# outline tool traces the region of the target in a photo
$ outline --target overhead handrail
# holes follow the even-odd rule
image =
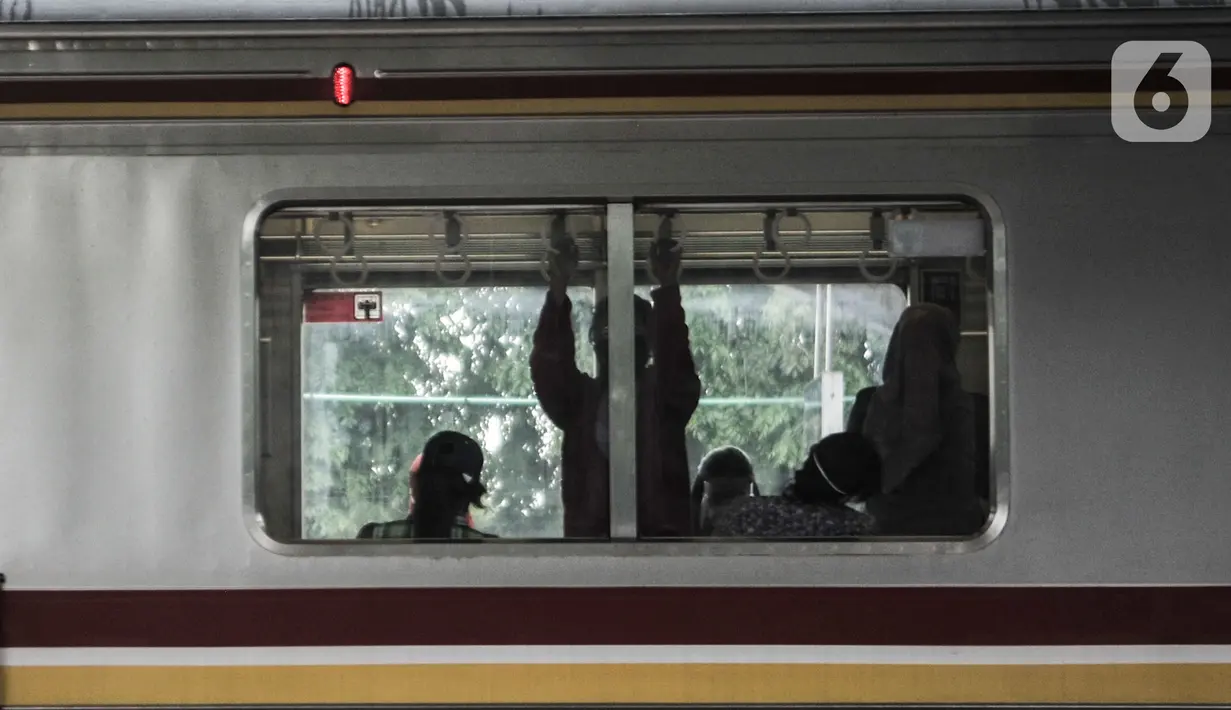
[[[454,286],[464,285],[468,280],[472,271],[472,264],[465,250],[469,237],[469,232],[461,218],[454,212],[444,212],[443,217],[443,226],[440,232],[444,237],[436,247],[436,256],[434,262],[436,276],[443,283]],[[461,258],[463,268],[459,277],[452,279],[445,276],[444,263],[447,256],[457,256]],[[437,245],[438,236],[434,219],[429,235],[429,240],[433,245]]]
[[[478,260],[497,271],[538,271],[546,282],[551,277],[552,261],[585,237],[574,210],[551,205],[537,215],[526,213],[514,216],[532,223],[472,222],[464,208],[444,207],[417,215],[415,222],[370,235],[361,214],[349,210],[324,212],[280,223],[274,238],[314,242],[313,246],[292,251],[285,242],[261,254],[261,261],[292,261],[329,274],[328,280],[340,287],[357,287],[372,279],[371,272],[386,269],[434,272],[433,280],[456,287],[468,283]],[[680,265],[680,270],[749,268],[759,283],[774,283],[789,280],[794,269],[807,265],[856,267],[865,282],[880,283],[906,278],[897,272],[912,263],[914,231],[907,232],[900,250],[894,228],[912,223],[893,224],[895,219],[928,217],[897,208],[871,212],[871,243],[864,241],[865,227],[840,220],[820,231],[810,218],[816,216],[791,204],[762,205],[759,236],[757,223],[693,222],[693,214],[662,206],[643,216],[653,219],[648,247],[649,257],[642,265],[651,283],[657,282],[654,257],[668,247],[675,255],[687,250],[686,242],[702,239],[706,246],[703,261]],[[990,281],[990,266],[975,253],[970,239],[965,237],[964,276],[971,281]],[[469,253],[470,238],[482,234],[484,247],[472,257]],[[364,227],[364,250],[358,254],[358,228]],[[515,238],[531,233],[530,251]],[[739,247],[738,242],[750,238],[760,243]],[[541,250],[533,244],[536,231],[542,243]],[[969,226],[962,225],[962,235],[969,234]],[[486,249],[486,240],[492,240],[492,250]]]

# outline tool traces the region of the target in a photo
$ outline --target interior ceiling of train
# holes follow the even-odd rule
[[[875,12],[880,13],[996,11],[1010,12],[1163,8],[1191,8],[1197,6],[1226,6],[1228,0],[608,0],[300,0],[181,0],[174,2],[163,0],[0,0],[0,24],[11,22],[222,21],[337,20],[528,17],[672,16]]]
[[[575,244],[582,272],[601,268],[605,245],[603,208],[597,205],[493,206],[348,207],[324,205],[282,208],[266,218],[259,231],[259,261],[268,265],[294,263],[310,271],[411,272],[447,271],[452,283],[455,271],[538,273],[545,268],[545,255],[565,242]],[[803,267],[846,267],[852,269],[887,264],[894,235],[885,233],[886,221],[943,219],[950,231],[954,220],[980,222],[980,213],[959,201],[933,200],[868,204],[835,202],[770,205],[663,204],[646,206],[637,213],[634,251],[638,262],[645,262],[655,239],[677,239],[686,252],[689,271],[704,270],[719,279],[725,269],[753,269],[767,277]]]

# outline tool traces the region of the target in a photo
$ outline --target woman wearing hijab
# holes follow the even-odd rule
[[[874,447],[859,433],[844,433],[830,435],[811,447],[808,456],[794,475],[793,479],[780,496],[740,498],[718,509],[713,518],[712,535],[726,537],[793,538],[867,537],[877,531],[873,518],[850,507],[854,503],[879,490],[881,475],[880,459]]]
[[[861,430],[879,451],[883,466],[882,492],[868,501],[868,510],[877,520],[884,535],[969,535],[978,531],[987,515],[977,495],[973,404],[970,395],[962,390],[956,357],[960,334],[956,318],[949,310],[934,304],[920,304],[907,308],[898,321],[890,341],[884,366],[884,382],[871,397]]]

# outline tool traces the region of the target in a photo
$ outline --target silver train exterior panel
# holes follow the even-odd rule
[[[1210,527],[1231,494],[1223,479],[1231,459],[1225,436],[1221,358],[1231,336],[1220,326],[1231,314],[1220,279],[1230,249],[1221,238],[1227,138],[1225,114],[1202,143],[1182,147],[1129,145],[1105,133],[1103,115],[881,118],[870,132],[858,118],[732,118],[707,120],[702,140],[653,139],[695,119],[640,120],[635,138],[622,120],[407,122],[396,127],[403,144],[377,153],[216,156],[65,155],[4,157],[0,163],[0,219],[11,264],[4,302],[5,480],[3,568],[13,588],[539,584],[939,584],[1225,584],[1231,555]],[[967,192],[990,199],[1004,223],[1002,267],[1007,356],[995,362],[996,376],[1008,382],[1007,431],[997,446],[1008,471],[1008,519],[997,541],[974,553],[936,555],[702,559],[685,556],[494,558],[443,560],[273,555],[253,539],[244,516],[243,297],[245,217],[269,194],[290,189],[319,194],[459,198],[734,195]],[[950,135],[913,138],[948,127]]]
[[[750,702],[1226,702],[1231,621],[1210,601],[1231,583],[1231,552],[1217,528],[1231,502],[1226,353],[1231,349],[1227,216],[1231,112],[1219,106],[1207,137],[1193,144],[1130,144],[1112,134],[1105,109],[663,115],[102,120],[0,121],[0,234],[7,259],[0,311],[0,568],[6,637],[0,651],[10,705],[98,705],[129,703],[220,705],[289,702],[491,703]],[[253,523],[254,358],[252,229],[260,210],[282,198],[402,200],[652,200],[955,194],[977,198],[992,219],[994,472],[999,510],[991,532],[980,544],[872,543],[789,554],[716,554],[715,546],[620,544],[420,555],[398,550],[309,549],[274,544]],[[951,636],[878,636],[876,620],[848,637],[802,623],[735,641],[700,624],[621,632],[598,619],[625,599],[684,617],[721,599],[777,603],[794,593],[841,610],[884,594],[933,615],[935,593],[972,595]],[[531,606],[573,594],[559,609],[595,603],[574,627],[540,614],[530,642],[493,623],[455,639],[383,636],[362,608],[392,609],[401,593],[434,604]],[[1050,590],[1090,593],[1106,597],[1070,597],[1073,608],[1106,610],[1126,625],[1082,637]],[[1000,641],[986,631],[1041,605],[1057,620]],[[1060,28],[1058,53],[1100,57],[1108,37]],[[181,49],[153,53],[152,67],[208,65],[214,55]],[[769,691],[733,665],[790,664]],[[304,667],[377,668],[327,688]],[[211,615],[229,609],[266,640],[242,641]],[[842,52],[818,36],[791,40],[834,64]],[[101,616],[138,608],[150,616],[119,631]],[[1207,596],[1149,602],[1135,595],[1190,587]],[[272,668],[268,686],[226,674],[238,666]],[[901,45],[906,64],[929,62],[923,40]],[[78,630],[39,633],[31,620],[56,617]],[[169,629],[195,616],[196,637],[174,637]],[[169,666],[185,676],[142,676],[140,668]],[[516,42],[475,55],[490,66]],[[338,618],[293,616],[314,603]],[[573,686],[541,672],[573,667]],[[945,675],[952,664],[982,668],[960,678]],[[81,63],[38,55],[28,66]],[[1103,672],[1129,664],[1129,680]],[[986,38],[973,29],[966,40],[986,48]],[[1028,65],[1028,56],[983,57]],[[333,49],[309,63],[328,67]],[[73,606],[92,594],[101,607]]]

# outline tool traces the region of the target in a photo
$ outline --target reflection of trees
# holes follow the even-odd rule
[[[479,514],[481,526],[512,536],[559,536],[563,530],[559,494],[559,437],[537,407],[440,404],[381,404],[305,401],[303,419],[304,533],[309,537],[351,537],[363,522],[405,517],[408,498],[408,466],[425,440],[437,430],[454,429],[498,444],[488,451],[484,472],[490,510]],[[304,391],[425,396],[534,397],[528,366],[532,334],[544,293],[525,289],[472,288],[386,293],[385,321],[369,325],[315,325],[305,328]],[[588,316],[588,307],[578,306],[579,315]]]
[[[0,23],[7,22],[27,22],[33,20],[33,0],[0,0]]]
[[[412,13],[410,0],[350,0],[348,17],[358,19],[403,19],[415,17],[447,17],[451,6],[454,15],[462,17],[467,15],[465,0],[415,0],[416,14]]]
[[[476,513],[478,527],[507,536],[548,537],[562,534],[562,512],[559,495],[559,434],[537,406],[361,403],[308,400],[303,407],[304,530],[309,537],[351,537],[363,522],[404,517],[407,503],[407,468],[424,440],[434,432],[448,427],[463,431],[485,444],[489,510]],[[372,324],[314,324],[304,328],[304,391],[332,393],[534,398],[528,364],[531,338],[545,294],[539,289],[486,288],[386,291],[385,321]],[[684,290],[692,347],[706,397],[799,397],[813,377],[814,296],[788,287],[703,286]],[[700,407],[688,428],[691,462],[695,467],[702,452],[732,443],[748,450],[767,489],[776,490],[783,472],[795,469],[806,446],[801,404]],[[889,321],[876,326],[846,319],[838,323],[833,365],[843,372],[848,395],[877,380],[887,335],[897,314],[857,310],[851,314]],[[573,292],[575,331],[582,342],[590,324],[590,291]],[[593,353],[584,345],[579,356],[581,369],[593,372]]]

